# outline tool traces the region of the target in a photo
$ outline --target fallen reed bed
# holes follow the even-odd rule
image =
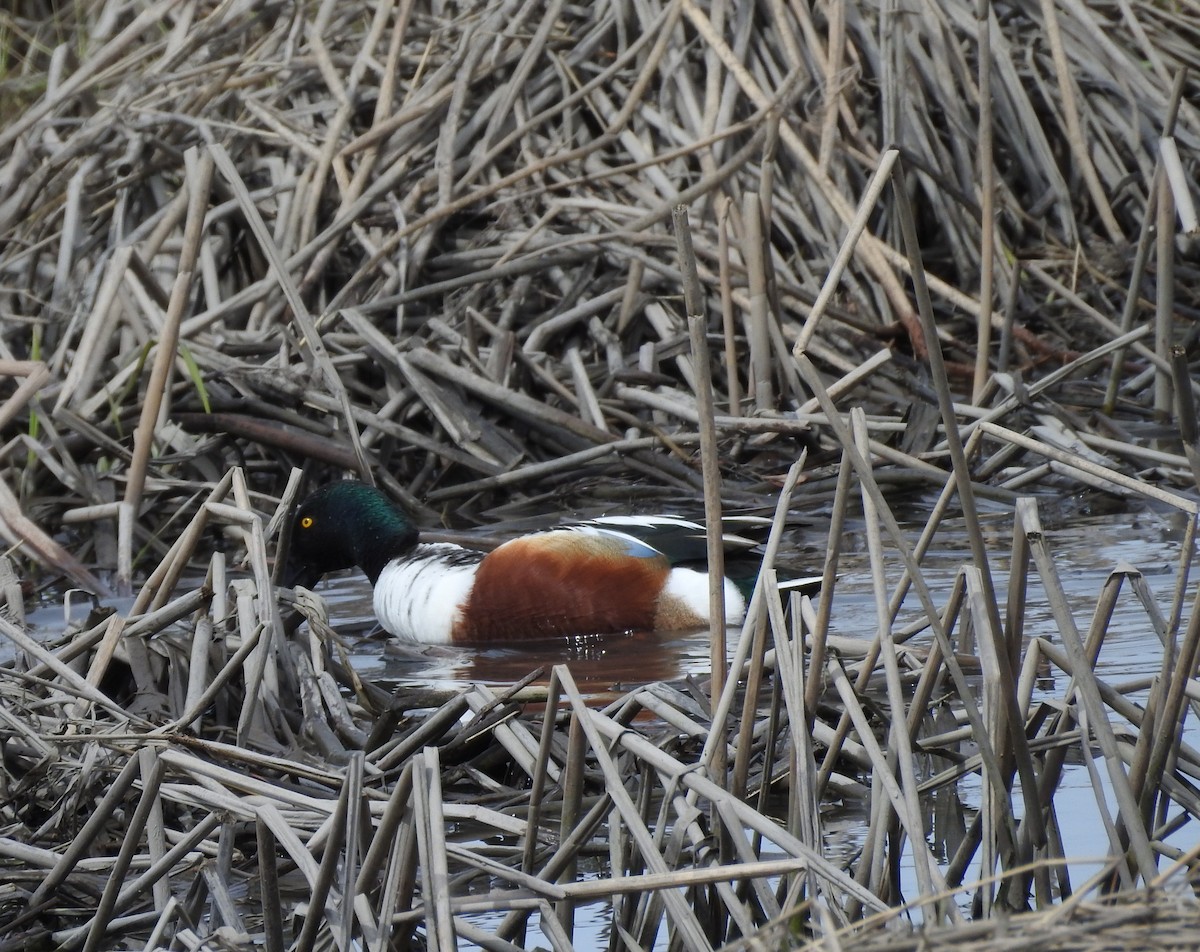
[[[1161,422],[1173,416],[1171,347],[1194,341],[1195,255],[1177,255],[1169,239],[1194,230],[1197,77],[1194,15],[1164,18],[1156,7],[1021,6],[981,22],[959,1],[903,13],[908,34],[881,32],[871,6],[820,17],[773,3],[733,10],[728,4],[473,5],[442,15],[409,2],[247,6],[108,2],[5,15],[10,39],[5,125],[0,131],[0,366],[9,382],[3,407],[6,483],[51,531],[66,524],[76,560],[105,567],[123,590],[165,552],[176,524],[200,506],[195,489],[242,465],[251,490],[276,499],[293,464],[381,479],[432,523],[493,523],[514,498],[569,504],[614,491],[675,497],[697,491],[696,376],[682,303],[671,210],[687,205],[702,308],[714,350],[711,373],[728,501],[761,506],[763,477],[779,477],[803,447],[831,449],[822,414],[789,355],[799,345],[844,399],[869,408],[869,428],[902,482],[945,468],[905,249],[889,183],[900,180],[913,205],[925,281],[965,418],[992,413],[1066,451],[1099,455],[1124,472],[1190,470]],[[31,557],[64,571],[66,554],[31,542],[10,499],[3,520]],[[1060,480],[1051,468],[1007,475],[1029,487]],[[899,147],[903,173],[880,174]]]
[[[196,560],[194,524],[124,612],[98,612],[47,645],[5,618],[0,633],[19,653],[0,669],[5,824],[0,835],[0,943],[5,948],[315,948],[458,948],[595,948],[594,907],[600,903],[613,942],[647,948],[668,939],[685,949],[770,948],[864,940],[870,948],[908,947],[895,917],[914,916],[923,943],[972,918],[958,945],[983,948],[1020,928],[1003,913],[1042,909],[1030,929],[1145,936],[1195,920],[1191,894],[1200,848],[1183,852],[1169,840],[1197,820],[1200,755],[1180,735],[1196,696],[1197,611],[1185,612],[1194,546],[1194,507],[1172,591],[1156,591],[1133,566],[1116,566],[1084,632],[1065,598],[1035,498],[1019,501],[1005,589],[1006,623],[990,587],[994,562],[963,564],[947,601],[933,604],[919,558],[939,533],[940,506],[917,539],[899,529],[868,469],[839,496],[834,513],[866,508],[880,624],[873,636],[837,630],[835,584],[784,609],[768,565],[731,654],[731,673],[718,696],[696,682],[641,684],[603,703],[581,693],[567,664],[499,691],[478,683],[447,695],[405,687],[391,692],[357,677],[317,595],[274,591],[268,578],[273,515],[246,506],[244,473],[232,470],[202,504],[206,520],[241,535],[247,571],[234,571],[217,551],[199,582],[181,581]],[[1136,599],[1163,640],[1162,673],[1148,683],[1110,683],[1093,670],[1118,599]],[[1079,883],[1058,831],[1069,764],[1085,764],[1105,826],[1102,872]],[[835,860],[826,855],[821,804],[858,800],[871,812],[861,848]],[[1059,637],[1021,637],[1025,602],[1050,604]],[[775,530],[783,529],[800,464],[785,485]],[[970,775],[982,778],[980,802],[957,788]],[[925,617],[898,626],[915,592]],[[861,414],[858,443],[846,443],[847,471],[861,461]],[[289,637],[283,616],[295,609],[307,621]],[[905,866],[918,885],[915,896],[899,892]],[[833,518],[827,568],[841,555]]]
[[[898,910],[902,864],[916,877],[915,918],[927,925],[1056,905],[1078,891],[1056,832],[1056,799],[1068,758],[1086,764],[1105,817],[1106,893],[1168,888],[1181,906],[1194,861],[1167,841],[1195,815],[1196,755],[1184,741],[1200,628],[1192,577],[1200,431],[1195,415],[1197,60],[1200,15],[1191,5],[1024,3],[998,8],[947,1],[913,7],[657,2],[630,4],[201,3],[178,0],[41,5],[0,13],[5,55],[0,80],[0,533],[13,545],[0,630],[16,658],[0,668],[0,946],[183,947],[574,947],[578,909],[605,903],[611,947],[713,948],[726,941],[838,943]],[[349,472],[380,482],[432,529],[512,531],[525,520],[593,509],[687,505],[776,513],[753,611],[705,683],[647,684],[600,704],[553,663],[543,682],[438,695],[384,690],[356,676],[318,597],[271,587],[283,515],[301,483]],[[1175,512],[1187,523],[1170,586],[1156,591],[1135,567],[1117,565],[1085,626],[1066,603],[1043,520],[1071,497]],[[1162,674],[1149,685],[1109,684],[1092,671],[1118,598],[1137,598],[1162,646]],[[782,605],[771,572],[783,528],[806,510],[828,519],[821,596]],[[877,631],[839,632],[836,581],[847,519],[867,525]],[[984,790],[953,852],[937,856],[924,828],[924,805],[968,775]],[[970,551],[948,600],[935,601],[921,566],[949,511],[965,520]],[[870,804],[868,839],[849,861],[826,858],[819,809],[836,794]],[[60,600],[65,586],[95,595],[97,613],[48,642],[22,620],[26,599]],[[977,499],[1012,511],[1011,538],[999,553],[979,528]],[[916,490],[932,499],[924,525],[900,527],[891,504]],[[1028,600],[1049,605],[1057,636],[1023,637]],[[1053,697],[1033,690],[1047,667],[1066,677]]]

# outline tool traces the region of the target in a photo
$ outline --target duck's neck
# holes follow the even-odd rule
[[[393,518],[386,520],[375,520],[356,535],[356,562],[374,585],[383,569],[388,563],[411,552],[418,542],[418,530],[404,519]]]

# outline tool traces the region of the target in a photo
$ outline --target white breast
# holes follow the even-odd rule
[[[385,566],[375,584],[373,602],[376,616],[383,627],[398,638],[426,644],[445,644],[451,641],[454,624],[471,590],[482,554],[447,543],[419,544],[412,553]]]
[[[684,567],[675,567],[668,575],[659,601],[664,627],[687,627],[682,624],[672,624],[666,621],[674,616],[686,620],[688,611],[698,619],[690,624],[706,624],[709,617],[709,574]],[[739,625],[745,616],[746,601],[734,583],[726,577],[724,581],[724,604],[726,625]]]

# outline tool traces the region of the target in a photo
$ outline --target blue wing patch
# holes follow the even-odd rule
[[[568,527],[573,531],[589,535],[600,536],[617,541],[622,546],[623,555],[635,558],[663,558],[663,553],[645,541],[641,539],[615,528],[591,524]]]

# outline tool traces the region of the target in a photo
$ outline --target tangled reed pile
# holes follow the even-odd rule
[[[17,377],[4,413],[7,481],[47,528],[95,514],[74,553],[111,569],[112,502],[134,508],[128,557],[167,546],[173,519],[198,505],[192,486],[244,464],[252,489],[278,496],[291,463],[368,466],[408,498],[476,519],[501,500],[620,473],[672,489],[697,484],[687,435],[695,394],[670,211],[686,203],[714,349],[713,389],[720,411],[760,418],[729,432],[729,490],[783,468],[821,428],[770,420],[813,404],[788,355],[798,336],[824,372],[841,374],[883,351],[892,358],[861,378],[853,400],[896,417],[922,392],[923,351],[892,188],[867,204],[869,226],[815,322],[809,315],[872,175],[897,146],[929,284],[950,371],[971,372],[981,338],[1006,343],[994,366],[1030,380],[1146,321],[1159,288],[1149,272],[1128,292],[1139,236],[1155,222],[1160,137],[1172,133],[1185,181],[1194,181],[1196,140],[1195,20],[1156,9],[1011,6],[991,12],[991,109],[980,113],[976,20],[968,4],[889,10],[891,29],[872,8],[838,7],[820,19],[796,5],[567,5],[265,4],[113,3],[12,22],[0,209],[4,370]],[[1115,404],[1144,421],[1154,349],[1142,338],[1127,346]],[[1194,337],[1194,255],[1174,280],[1178,344]],[[993,229],[982,230],[979,168],[991,171]],[[1138,27],[1106,33],[1110,19]],[[744,431],[786,434],[744,441]],[[1082,421],[1109,436],[1111,423]]]
[[[842,922],[888,903],[877,883],[899,854],[883,847],[860,884],[743,797],[804,751],[774,739],[807,735],[819,689],[780,686],[771,711],[745,705],[744,776],[729,790],[703,786],[695,756],[712,768],[727,727],[691,695],[645,690],[614,711],[590,712],[562,670],[550,693],[570,702],[569,722],[513,720],[521,699],[485,696],[397,704],[335,664],[319,608],[300,597],[312,643],[287,641],[270,579],[273,540],[298,466],[318,479],[349,470],[379,481],[430,526],[488,523],[528,508],[694,499],[720,475],[726,504],[769,509],[792,461],[808,453],[804,500],[843,513],[852,481],[1013,500],[1018,492],[1092,489],[1153,500],[1193,516],[1200,447],[1194,408],[1200,11],[1191,3],[826,4],[666,1],[591,4],[113,0],[55,5],[29,0],[0,15],[0,370],[3,374],[0,532],[14,544],[23,582],[137,594],[131,611],[87,621],[50,650],[30,638],[18,615],[2,625],[20,658],[5,669],[3,838],[3,949],[38,940],[100,949],[118,928],[143,930],[138,943],[264,940],[270,949],[333,942],[517,945],[533,912],[556,947],[570,947],[572,904],[601,893],[613,903],[614,937],[651,945],[663,921],[684,948],[708,948],[820,897]],[[450,895],[446,855],[480,875],[509,876],[504,925],[487,936],[461,917],[477,900]],[[509,838],[497,854],[446,844],[442,783],[453,776],[520,808],[452,806],[480,839]],[[613,876],[592,893],[573,865],[601,820],[609,824]],[[748,851],[709,850],[705,823],[740,845],[749,827],[788,853],[773,866]],[[480,743],[520,763],[524,779],[498,781],[472,761]],[[641,709],[671,727],[647,747],[627,725]],[[1185,627],[1186,552],[1163,634]],[[539,801],[554,781],[561,828],[551,838]],[[654,813],[686,786],[690,807],[656,827]],[[643,802],[619,800],[630,776],[653,776]],[[234,897],[244,875],[260,896],[303,897],[280,905]],[[1139,851],[1121,884],[1148,878],[1147,853]],[[720,448],[703,467],[696,452],[712,431]],[[1167,709],[1186,713],[1186,671]],[[1026,509],[1021,531],[1037,546],[1036,518]],[[123,687],[108,680],[115,657],[129,672]],[[893,770],[886,751],[858,766]],[[846,755],[849,721],[829,748]],[[864,651],[863,685],[880,656]],[[793,800],[792,820],[816,811]]]

